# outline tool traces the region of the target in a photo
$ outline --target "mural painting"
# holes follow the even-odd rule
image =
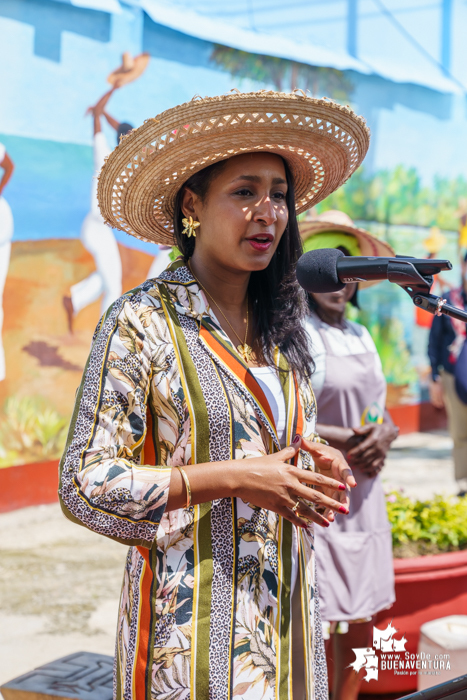
[[[127,6],[115,13],[45,0],[10,0],[0,10],[1,58],[8,56],[13,73],[1,87],[3,105],[0,112],[0,421],[0,467],[55,458],[60,453],[74,396],[99,316],[115,298],[165,267],[171,251],[142,243],[104,225],[96,201],[97,175],[107,154],[130,129],[169,107],[200,94],[218,94],[233,88],[290,90],[298,88],[348,104],[367,117],[373,132],[373,144],[366,163],[343,188],[318,206],[316,214],[331,209],[343,210],[360,226],[389,242],[400,255],[449,257],[455,264],[455,270],[436,281],[440,290],[455,286],[460,279],[459,252],[467,247],[467,181],[462,157],[454,149],[447,125],[456,123],[455,97],[423,86],[396,83],[382,77],[252,53],[183,33],[158,23],[139,7]],[[358,319],[369,327],[381,355],[393,405],[426,400],[428,373],[426,345],[430,319],[419,313],[400,289],[384,284],[362,293]],[[390,140],[401,119],[412,121],[421,116],[420,139],[426,142],[443,127],[442,147],[449,144],[450,161],[429,157],[414,141],[409,127],[408,143]]]

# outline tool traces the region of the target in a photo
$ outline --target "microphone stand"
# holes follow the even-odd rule
[[[388,262],[388,266],[387,279],[391,282],[397,284],[409,294],[413,301],[414,305],[423,309],[434,315],[439,315],[443,314],[467,323],[467,312],[459,309],[449,304],[443,299],[429,293],[433,283],[433,276],[422,276],[409,260],[399,260],[395,259]]]

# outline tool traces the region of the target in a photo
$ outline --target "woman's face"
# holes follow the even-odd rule
[[[346,284],[342,290],[336,292],[324,293],[314,293],[311,295],[315,301],[319,309],[327,316],[343,316],[345,312],[345,308],[347,303],[352,297],[357,287],[357,283],[349,283],[351,284]]]
[[[204,202],[190,190],[185,191],[182,202],[182,210],[185,217],[191,216],[200,222],[200,226],[196,231],[196,243],[194,257],[199,260],[209,261],[227,269],[248,272],[265,269],[268,265],[277,248],[288,222],[288,211],[286,203],[287,184],[284,164],[281,158],[274,154],[258,153],[235,156],[226,161],[225,166],[212,182]]]

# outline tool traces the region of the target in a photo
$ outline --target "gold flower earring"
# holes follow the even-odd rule
[[[182,218],[182,224],[186,227],[182,230],[182,234],[187,235],[188,239],[190,236],[196,237],[196,229],[201,226],[199,221],[194,221],[191,216],[188,218]]]

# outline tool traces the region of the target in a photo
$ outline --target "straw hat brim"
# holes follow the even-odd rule
[[[111,73],[107,78],[107,82],[114,86],[118,81],[119,87],[129,84],[141,76],[146,69],[150,58],[150,53],[143,53],[133,58],[133,65],[131,69],[127,70],[124,69],[123,65]]]
[[[166,111],[129,133],[109,156],[99,176],[98,196],[101,213],[108,224],[145,241],[173,245],[173,219],[176,196],[183,184],[195,173],[209,165],[242,153],[263,151],[280,155],[288,162],[294,182],[297,213],[303,212],[332,193],[345,182],[361,163],[369,147],[369,131],[363,118],[356,115],[351,109],[328,100],[308,97],[303,93],[277,93],[270,90],[252,93],[231,93],[217,97],[197,98]]]
[[[391,246],[387,243],[378,239],[374,236],[363,229],[352,226],[323,221],[305,221],[299,223],[300,233],[304,242],[314,235],[321,233],[333,233],[337,232],[350,234],[355,237],[360,249],[361,256],[366,257],[378,256],[389,257],[395,257],[395,252]],[[379,281],[365,281],[359,283],[359,288],[366,288],[379,283]]]

